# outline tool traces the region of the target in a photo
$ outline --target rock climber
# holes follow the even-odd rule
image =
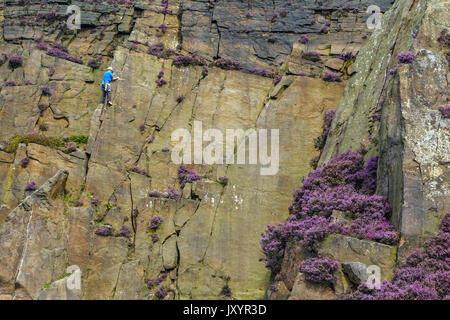
[[[100,104],[103,104],[106,96],[108,105],[112,105],[111,98],[111,82],[114,81],[121,79],[118,77],[114,76],[112,67],[108,67],[106,72],[104,74],[101,88],[102,90],[102,94],[100,102]]]

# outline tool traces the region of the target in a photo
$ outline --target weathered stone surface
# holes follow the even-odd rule
[[[333,290],[330,285],[311,282],[306,280],[304,275],[300,272],[295,279],[294,285],[288,300],[331,300],[335,299],[335,295]]]
[[[340,235],[330,235],[322,242],[318,252],[321,255],[329,257],[343,263],[346,262],[359,262],[368,266],[373,265],[380,267],[381,271],[381,279],[391,280],[395,268],[396,258],[396,247],[366,240],[361,240],[351,237]]]
[[[74,270],[74,272],[64,278],[51,283],[49,287],[42,289],[37,298],[37,300],[81,300],[82,295],[81,284],[81,272],[77,266],[70,266],[67,270]]]

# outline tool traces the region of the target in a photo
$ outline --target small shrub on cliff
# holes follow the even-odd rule
[[[48,49],[48,45],[44,42],[42,41],[38,43],[36,47],[39,50],[46,51]]]
[[[62,150],[64,153],[69,154],[76,151],[77,149],[77,144],[73,142],[68,142],[70,143],[67,143],[66,147]]]
[[[240,62],[232,60],[231,58],[220,58],[215,61],[215,65],[220,68],[227,70],[237,70],[241,69],[241,65]]]
[[[32,181],[28,183],[25,188],[25,191],[29,192],[34,191],[37,189],[37,186],[34,181]]]
[[[14,80],[8,80],[4,82],[3,85],[3,86],[7,87],[8,86],[16,86],[19,84]]]
[[[124,237],[129,239],[131,236],[131,229],[126,225],[122,225],[120,229],[115,235],[115,237]]]
[[[339,74],[334,73],[330,73],[326,72],[322,77],[321,79],[324,81],[329,82],[340,82],[341,80]]]
[[[423,249],[417,249],[408,256],[405,263],[399,266],[395,272],[391,282],[383,281],[380,289],[371,289],[364,283],[359,286],[348,298],[362,300],[438,300],[442,299],[446,300],[450,299],[450,211],[443,218],[439,232],[429,239],[424,244]]]
[[[441,106],[438,108],[442,115],[442,117],[446,119],[450,118],[450,106],[448,105],[446,106]]]
[[[399,62],[403,64],[408,64],[412,62],[413,62],[416,57],[413,53],[408,51],[409,52],[402,52],[397,55]]]
[[[156,215],[151,218],[149,227],[147,227],[151,230],[156,230],[163,222],[163,218],[157,215]]]
[[[302,36],[299,40],[300,43],[304,44],[308,43],[309,39],[308,36]]]
[[[21,163],[22,168],[26,168],[28,165],[30,161],[30,158],[27,156],[21,160],[20,165]]]
[[[88,66],[92,68],[93,69],[98,69],[101,65],[101,58],[96,58],[94,59],[93,59],[88,62]]]
[[[82,60],[73,56],[68,53],[67,48],[66,49],[63,45],[56,43],[55,43],[48,49],[47,54],[51,56],[52,56],[66,60],[76,63],[81,64]]]
[[[107,237],[108,236],[112,236],[113,234],[113,227],[110,225],[103,225],[95,230],[95,234],[99,236],[103,236]]]
[[[441,44],[448,47],[449,45],[450,47],[450,33],[448,33],[447,29],[443,29],[440,34],[438,38],[437,39]]]
[[[336,281],[334,273],[339,266],[338,262],[329,258],[322,258],[312,257],[306,259],[302,261],[299,267],[299,271],[305,275],[306,280],[318,283],[335,283]]]
[[[311,61],[316,62],[321,60],[320,55],[317,51],[308,51],[303,53],[302,58]]]
[[[339,58],[345,61],[350,61],[355,59],[355,57],[352,51],[348,51],[348,52],[343,53],[339,55]]]
[[[22,66],[23,64],[23,57],[21,55],[17,54],[9,57],[9,66],[14,69]]]
[[[331,110],[327,112],[326,112],[324,116],[322,128],[322,135],[314,139],[314,145],[317,150],[322,151],[323,147],[325,146],[326,140],[327,137],[330,129],[331,123],[334,117],[336,111],[335,110]]]
[[[155,296],[160,299],[164,299],[166,297],[167,293],[167,291],[165,287],[164,286],[160,286],[160,288],[159,286],[155,292]]]
[[[185,95],[179,95],[176,97],[176,101],[179,103],[180,103],[185,99]]]
[[[184,187],[186,183],[190,183],[198,180],[201,178],[196,172],[187,168],[183,165],[181,165],[178,169],[178,179],[180,183],[181,188],[185,188]]]
[[[49,87],[47,86],[43,86],[41,90],[43,95],[51,96],[53,93]]]

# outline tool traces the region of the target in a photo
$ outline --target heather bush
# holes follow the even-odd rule
[[[48,49],[47,54],[51,56],[52,56],[66,60],[76,63],[81,64],[82,60],[71,55],[67,52],[67,47],[66,49],[63,45],[56,43],[55,43]]]
[[[101,65],[101,58],[95,58],[93,59],[88,62],[88,66],[92,68],[93,69],[98,69]]]
[[[328,283],[332,284],[336,282],[336,277],[335,279],[334,273],[339,266],[338,262],[329,258],[324,258],[312,257],[306,259],[302,261],[299,267],[299,272],[303,273],[306,280],[318,283]]]
[[[229,286],[228,285],[224,285],[221,290],[221,295],[229,298],[232,296],[231,290]]]
[[[343,53],[339,55],[339,58],[345,61],[347,61],[354,60],[355,58],[355,56],[354,56],[352,51],[348,51],[348,52]]]
[[[62,150],[64,153],[69,154],[76,151],[77,149],[77,144],[73,142],[68,142],[70,143],[67,143],[66,147]]]
[[[397,55],[399,62],[403,64],[408,64],[412,62],[416,58],[414,54],[413,53],[408,51],[409,52],[402,52]]]
[[[45,123],[41,123],[39,126],[39,130],[42,131],[48,131],[49,128],[47,124]]]
[[[300,43],[304,44],[308,43],[309,39],[308,36],[302,36],[299,40]]]
[[[205,58],[197,55],[198,54],[194,53],[190,55],[177,55],[173,60],[173,64],[178,67],[185,66],[195,65],[202,66],[206,64],[207,64],[207,62]]]
[[[115,235],[115,237],[124,237],[129,239],[131,236],[131,231],[130,227],[126,225],[122,225],[120,229]]]
[[[177,200],[181,198],[181,194],[174,188],[173,187],[169,187],[168,189],[164,191],[163,196],[164,197],[168,199]]]
[[[167,82],[165,79],[161,78],[160,78],[154,82],[158,83],[157,84],[159,88],[160,87],[168,83]]]
[[[162,224],[163,220],[163,218],[157,215],[156,215],[151,218],[149,227],[147,227],[151,230],[155,230]]]
[[[152,242],[155,243],[159,241],[159,237],[158,233],[153,233],[151,237],[152,238]]]
[[[442,220],[439,232],[429,239],[424,244],[423,249],[417,249],[408,256],[405,263],[399,266],[395,272],[391,282],[383,281],[380,289],[371,289],[364,283],[359,285],[353,293],[348,296],[349,299],[374,300],[434,300],[443,299],[448,300],[450,296],[450,213],[449,211]]]
[[[232,60],[231,58],[220,58],[215,61],[215,65],[220,68],[227,70],[237,70],[241,69],[241,65],[240,62]]]
[[[326,72],[322,77],[321,79],[327,82],[340,82],[341,80],[339,74],[334,73],[330,73]]]
[[[176,101],[179,103],[180,103],[185,99],[185,95],[179,95],[176,97]]]
[[[26,186],[25,189],[25,191],[31,192],[29,191],[35,191],[37,188],[37,186],[34,181],[29,182]]]
[[[165,274],[162,275],[154,279],[149,279],[147,282],[147,286],[150,290],[153,287],[158,285],[162,283],[167,277],[167,275]]]
[[[294,191],[294,199],[289,208],[290,215],[286,222],[268,226],[261,239],[261,247],[266,256],[266,267],[278,273],[287,241],[293,241],[298,242],[306,249],[312,252],[317,251],[318,245],[326,236],[333,233],[349,235],[361,239],[367,239],[393,245],[397,239],[397,234],[394,228],[388,221],[391,209],[385,198],[374,194],[376,186],[377,157],[373,157],[365,164],[362,154],[347,151],[332,159],[323,167],[310,172],[303,182],[302,186]],[[340,221],[334,222],[331,217],[333,210],[344,212],[347,217],[352,220],[350,224],[344,224]]]
[[[107,237],[108,236],[112,236],[113,234],[113,227],[110,225],[103,225],[95,230],[95,234],[99,236],[103,236]]]
[[[160,191],[156,190],[153,190],[149,192],[149,197],[151,197],[160,198],[162,195]]]
[[[165,298],[167,294],[167,290],[166,289],[164,286],[160,286],[160,288],[159,286],[155,292],[155,296],[159,298],[159,299],[163,299]]]
[[[93,198],[95,197],[91,198],[90,202],[91,204],[92,205],[96,207],[100,204],[100,200],[97,198]]]
[[[51,96],[53,93],[49,87],[47,86],[43,86],[41,90],[43,95]]]
[[[37,47],[38,50],[46,51],[48,49],[48,45],[44,42],[39,42],[36,47]]]
[[[448,105],[446,106],[441,106],[438,108],[442,115],[442,117],[446,119],[450,118],[450,106]]]
[[[26,168],[28,165],[30,161],[30,158],[27,156],[21,160],[20,165],[21,163],[22,168]]]
[[[319,61],[321,60],[320,55],[317,51],[308,51],[303,53],[302,58],[308,60],[315,62]]]
[[[4,82],[3,85],[3,86],[7,87],[5,86],[16,86],[19,84],[14,80],[8,80]]]
[[[147,170],[143,168],[141,168],[137,166],[133,166],[129,169],[133,172],[141,175],[148,176],[149,176],[149,174]]]
[[[149,46],[148,51],[148,53],[152,55],[157,56],[159,57],[164,49],[164,44],[161,42],[154,44]]]
[[[265,69],[251,68],[247,69],[244,69],[244,72],[249,72],[247,73],[254,74],[260,76],[266,77],[270,77],[272,76],[271,72]]]
[[[437,39],[441,44],[448,47],[449,45],[450,47],[450,33],[448,33],[447,29],[443,29],[440,34],[438,38]]]
[[[322,151],[323,147],[325,146],[326,140],[327,137],[330,129],[331,123],[335,114],[335,110],[331,110],[327,112],[326,112],[324,116],[322,128],[322,135],[314,139],[314,145],[317,150]]]
[[[178,179],[180,183],[180,187],[183,188],[184,188],[185,184],[188,183],[190,183],[199,180],[201,177],[194,171],[187,168],[183,165],[181,165],[178,169]]]
[[[16,54],[9,57],[9,66],[14,69],[22,66],[23,64],[23,57],[21,55],[17,54]]]

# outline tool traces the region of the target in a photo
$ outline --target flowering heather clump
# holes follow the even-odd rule
[[[131,229],[126,225],[122,225],[120,229],[115,235],[115,237],[124,237],[129,239],[131,236]]]
[[[441,106],[438,108],[442,115],[442,117],[446,119],[450,118],[450,106],[448,105],[446,106]]]
[[[206,66],[203,66],[202,71],[202,76],[205,77],[207,76],[209,71],[208,66],[204,65]]]
[[[177,200],[181,198],[181,194],[174,188],[173,187],[169,187],[167,191],[166,189],[163,195],[163,196],[168,199]]]
[[[271,75],[271,74],[268,70],[264,69],[252,68],[248,68],[250,69],[243,70],[251,74],[254,74],[260,76],[266,77],[270,77]]]
[[[297,241],[306,249],[313,252],[317,250],[318,244],[328,235],[333,233],[349,235],[361,239],[367,239],[388,244],[396,243],[397,237],[395,229],[387,220],[392,210],[383,197],[373,194],[376,186],[376,173],[377,163],[376,158],[372,158],[364,165],[363,155],[348,151],[332,159],[323,167],[310,172],[303,182],[301,188],[294,191],[294,199],[289,208],[290,216],[286,222],[268,226],[261,239],[261,244],[263,251],[266,255],[266,267],[275,272],[279,270],[285,246],[288,241]],[[332,222],[331,217],[333,210],[344,212],[346,216],[352,220],[350,225],[344,225],[339,222]]]
[[[314,140],[314,145],[317,150],[322,151],[322,150],[325,145],[327,136],[328,136],[329,130],[336,111],[335,110],[331,110],[325,113],[322,127],[323,131],[322,130],[322,135],[318,137]]]
[[[161,79],[164,75],[164,73],[165,75],[164,70],[160,70],[157,77],[159,78],[157,79]]]
[[[206,64],[206,60],[202,57],[201,57],[196,54],[192,54],[190,55],[177,55],[173,60],[173,64],[178,67],[184,66],[197,65],[201,66]]]
[[[162,34],[163,33],[164,34],[167,30],[167,26],[163,23],[164,24],[161,24],[159,28],[160,28]]]
[[[355,60],[353,59],[355,59],[355,55],[354,57],[353,52],[349,51],[344,53],[343,53],[339,55],[339,58],[345,61]]]
[[[44,42],[39,42],[36,47],[39,50],[46,51],[48,48],[47,44]]]
[[[308,43],[309,39],[307,36],[302,36],[299,40],[300,43],[304,44]]]
[[[148,171],[145,169],[141,168],[137,166],[132,166],[130,170],[135,173],[146,176],[149,176]]]
[[[450,211],[443,218],[439,232],[425,242],[423,249],[417,249],[410,254],[406,260],[395,272],[391,282],[383,281],[379,290],[375,289],[369,289],[364,282],[347,298],[351,299],[372,300],[438,300],[442,299],[449,300],[450,294]]]
[[[321,79],[324,81],[329,82],[340,82],[341,80],[339,74],[334,73],[330,73],[326,72],[322,77]]]
[[[73,56],[68,53],[66,48],[63,45],[56,43],[51,46],[51,47],[47,52],[48,55],[52,56],[66,60],[76,63],[81,64],[82,60]]]
[[[399,68],[395,67],[393,68],[388,71],[390,75],[397,73],[398,69]]]
[[[113,227],[110,225],[104,225],[99,228],[95,230],[95,234],[101,236],[112,236],[113,232]]]
[[[32,181],[28,183],[25,188],[25,191],[35,191],[37,188],[37,186],[34,181]]]
[[[398,54],[397,56],[399,60],[400,63],[404,64],[408,64],[412,62],[415,58],[415,55],[411,52],[407,51],[409,52],[403,52]]]
[[[23,65],[23,57],[21,55],[17,54],[9,57],[9,66],[14,69],[19,67]]]
[[[157,278],[153,279],[149,279],[147,282],[147,286],[149,289],[157,285],[158,285],[167,278],[167,275],[165,273]],[[155,234],[157,235],[156,232]]]
[[[77,144],[74,142],[69,142],[63,150],[64,153],[69,154],[76,151],[77,149]]]
[[[228,285],[224,285],[221,291],[221,295],[222,295],[226,297],[231,297],[232,295],[230,287]]]
[[[271,18],[271,22],[274,23],[278,17],[278,13],[273,13],[272,17]]]
[[[448,33],[447,29],[443,29],[440,34],[438,38],[437,39],[442,45],[446,46],[450,46],[450,33]]]
[[[149,192],[149,197],[151,197],[160,198],[162,194],[157,190],[153,190]]]
[[[152,242],[154,243],[159,241],[159,237],[158,233],[153,233],[151,237],[152,238]]]
[[[156,215],[151,218],[149,227],[147,227],[151,230],[155,230],[162,224],[163,220],[163,218],[157,215]]]
[[[152,144],[155,138],[153,135],[152,137],[151,137],[147,140],[148,141],[146,142],[150,144],[151,142]]]
[[[42,122],[39,126],[39,130],[42,131],[48,131],[49,128],[47,124],[43,123]]]
[[[308,60],[315,62],[319,61],[321,60],[320,55],[317,51],[308,51],[303,53],[302,58]]]
[[[149,46],[148,51],[148,53],[152,55],[157,56],[159,57],[164,49],[164,44],[161,42],[154,44]]]
[[[184,187],[186,183],[190,183],[196,181],[200,179],[200,176],[192,170],[188,169],[183,165],[181,165],[178,169],[178,180],[179,178],[181,188],[185,188]]]
[[[220,68],[227,70],[237,70],[241,69],[241,65],[240,62],[232,60],[233,59],[227,58],[220,58],[215,61],[215,65]]]
[[[283,76],[282,74],[278,74],[275,78],[274,81],[274,85],[277,85],[281,81]]]
[[[166,288],[164,286],[160,286],[155,292],[155,296],[159,298],[160,299],[164,299],[167,294]]]
[[[143,131],[147,128],[146,127],[145,123],[141,123],[139,126],[139,130],[142,131]]]
[[[318,283],[335,283],[334,271],[336,271],[339,266],[338,262],[329,258],[321,258],[313,257],[304,260],[300,263],[299,271],[305,275],[306,280]]]
[[[16,86],[19,84],[14,80],[8,80],[4,82],[3,85],[4,86]]]
[[[53,94],[51,90],[48,86],[44,86],[43,88],[42,86],[41,92],[42,90],[42,94],[49,96],[51,96]]]
[[[185,99],[185,95],[179,95],[176,97],[176,101],[179,103],[180,103]]]
[[[93,69],[98,69],[101,65],[101,58],[96,58],[94,59],[93,59],[88,62],[88,66],[92,68]]]
[[[26,168],[28,165],[30,161],[30,159],[27,155],[26,157],[22,159],[20,163],[21,163],[22,168]]]
[[[162,86],[168,83],[167,82],[165,79],[161,78],[159,78],[159,79],[155,81],[160,88]]]

